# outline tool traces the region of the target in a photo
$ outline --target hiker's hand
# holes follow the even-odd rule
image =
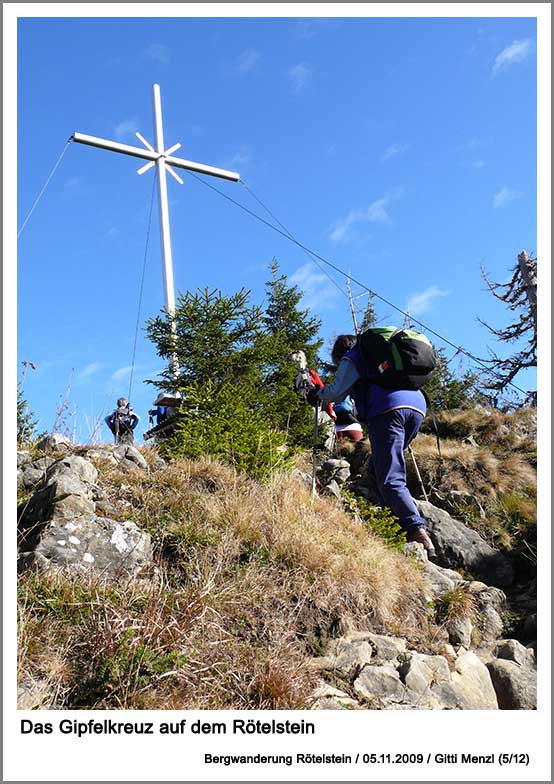
[[[313,388],[309,389],[306,395],[306,401],[311,405],[315,407],[320,404],[320,400],[318,396],[316,387],[311,387]]]
[[[324,385],[318,375],[315,371],[310,369],[309,371],[310,379],[313,385],[316,389],[321,389]]]

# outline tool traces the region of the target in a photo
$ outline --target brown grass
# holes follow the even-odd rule
[[[101,466],[102,484],[121,517],[131,519],[152,533],[158,565],[146,580],[111,585],[74,578],[27,574],[21,579],[20,658],[22,671],[49,678],[61,707],[138,708],[306,708],[314,676],[307,659],[348,623],[378,631],[401,628],[404,636],[422,639],[429,624],[421,573],[411,560],[393,551],[345,513],[334,500],[318,498],[312,506],[309,489],[288,476],[277,475],[264,486],[239,474],[215,461],[178,461],[158,471],[125,473],[115,467]]]

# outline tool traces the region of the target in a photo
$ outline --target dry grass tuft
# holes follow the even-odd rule
[[[52,677],[60,707],[135,708],[261,708],[284,709],[306,707],[314,676],[306,661],[347,621],[378,631],[401,628],[404,636],[421,638],[430,623],[424,596],[422,575],[417,566],[350,518],[334,500],[318,498],[312,506],[309,490],[293,478],[279,474],[263,485],[211,460],[182,461],[148,473],[125,473],[114,466],[101,466],[101,484],[122,518],[132,519],[152,534],[158,566],[146,580],[109,585],[91,580],[26,573],[20,580],[21,669]],[[49,670],[44,653],[59,664]]]

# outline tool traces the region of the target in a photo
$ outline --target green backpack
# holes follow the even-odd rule
[[[365,379],[387,389],[401,389],[418,390],[428,381],[437,363],[435,352],[431,343],[424,335],[413,330],[389,326],[370,328],[358,336],[356,346],[358,350]]]

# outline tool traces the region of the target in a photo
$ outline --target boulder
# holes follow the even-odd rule
[[[64,454],[72,451],[73,445],[70,439],[58,433],[46,435],[37,445],[38,448],[43,451],[48,451],[62,453]]]
[[[406,687],[418,695],[422,695],[429,688],[433,681],[433,671],[428,667],[426,663],[412,656],[409,660],[401,664],[399,668],[399,673],[402,680]]]
[[[49,708],[51,700],[51,690],[48,681],[44,679],[33,677],[29,677],[18,683],[17,694],[17,708],[20,710],[32,710]]]
[[[453,570],[442,567],[426,559],[423,564],[424,574],[428,581],[430,588],[430,599],[438,599],[444,594],[454,589],[460,583],[464,581],[459,573]],[[422,544],[417,546],[423,549]]]
[[[369,643],[363,640],[351,641],[345,638],[338,638],[333,645],[333,654],[330,658],[332,663],[332,669],[342,676],[352,681],[364,666],[369,663],[372,655],[372,649]]]
[[[360,705],[345,692],[338,689],[322,681],[313,694],[314,702],[311,706],[311,710],[318,710],[322,709],[331,710],[359,709]]]
[[[426,522],[426,527],[436,547],[439,560],[451,568],[461,568],[483,579],[488,584],[505,586],[512,584],[514,576],[512,565],[506,556],[486,543],[476,532],[444,511],[425,501],[415,501]]]
[[[26,465],[33,462],[33,458],[31,454],[26,450],[17,450],[17,468],[21,468]]]
[[[115,458],[120,464],[124,464],[123,467],[128,467],[125,462],[131,463],[131,468],[137,468],[148,469],[148,463],[137,448],[129,444],[120,444],[113,449],[113,454]]]
[[[462,646],[467,649],[470,648],[472,640],[473,624],[469,618],[462,617],[458,618],[452,618],[447,621],[446,626],[450,642],[453,646]]]
[[[45,478],[45,470],[35,467],[32,463],[24,467],[20,474],[21,476],[21,483],[25,488],[29,489],[40,483]]]
[[[21,519],[20,528],[21,541],[26,550],[22,559],[21,564],[33,563],[43,570],[67,570],[75,572],[93,572],[100,576],[114,578],[121,575],[134,576],[152,559],[150,537],[131,521],[117,522],[106,516],[98,516],[95,499],[101,493],[95,483],[99,474],[91,462],[80,456],[70,455],[55,461],[46,471],[45,486],[33,495]]]
[[[82,573],[94,573],[102,577],[115,578],[122,576],[135,576],[143,567],[151,562],[152,556],[150,535],[140,530],[133,521],[118,522],[93,515],[87,515],[77,522],[58,520],[45,527],[33,552],[35,564],[44,571],[68,571]]]
[[[537,695],[536,672],[529,668],[523,667],[515,662],[503,659],[493,659],[487,665],[497,697],[500,710],[534,710],[537,706]]]
[[[323,490],[325,494],[332,495],[339,499],[342,497],[341,491],[339,486],[335,479],[332,479],[323,486]]]
[[[74,455],[70,455],[55,461],[49,466],[46,476],[47,481],[47,485],[52,484],[54,480],[58,480],[62,476],[71,476],[88,485],[92,485],[97,481],[98,475],[98,471],[90,461],[82,457]]]
[[[95,448],[87,449],[86,455],[88,459],[96,460],[107,463],[112,465],[116,465],[118,461],[115,457],[111,448],[107,449]]]
[[[467,651],[462,653],[456,658],[455,668],[451,675],[451,684],[462,708],[470,710],[489,710],[498,709],[498,703],[494,687],[486,665],[472,652]],[[450,684],[440,684],[438,688],[440,689]]]
[[[347,481],[350,476],[351,471],[349,462],[344,459],[331,458],[324,461],[321,465],[318,471],[318,477],[322,484],[327,484],[332,478],[340,485]]]
[[[524,667],[531,668],[535,668],[536,664],[535,655],[533,650],[522,645],[518,640],[509,639],[499,640],[494,647],[493,652],[494,656],[500,659],[512,661]]]
[[[406,695],[406,689],[394,667],[387,665],[368,665],[361,672],[354,682],[353,687],[357,696],[369,702],[371,708],[378,708],[390,702],[402,702]]]
[[[373,658],[381,662],[395,662],[400,654],[405,653],[407,648],[405,639],[401,638],[377,634],[369,632],[356,632],[347,636],[346,639],[351,640],[366,640],[371,646]]]
[[[480,588],[481,583],[470,582],[469,591],[474,595],[478,610],[478,615],[476,619],[476,626],[478,631],[479,643],[480,647],[492,647],[496,640],[502,636],[504,625],[501,614],[506,608],[506,596],[500,589],[491,587]]]

